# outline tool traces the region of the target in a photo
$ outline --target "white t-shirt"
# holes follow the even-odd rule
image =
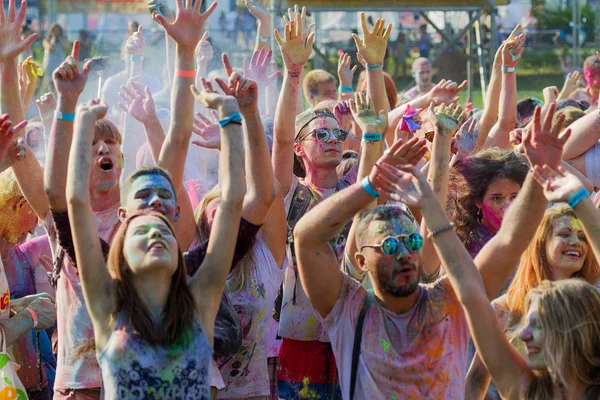
[[[296,279],[297,271],[297,266],[292,264],[292,257],[290,247],[288,245],[287,254],[290,264],[285,273],[284,282],[283,299],[280,318],[279,330],[280,336],[291,339],[297,340],[308,341],[317,340],[323,342],[330,342],[327,334],[316,316],[311,303],[303,289],[300,281]],[[290,209],[294,193],[299,182],[295,176],[293,182],[284,200],[287,215]],[[343,261],[346,238],[340,238],[336,243],[334,250],[340,263]],[[311,190],[317,193],[321,200],[325,199],[336,192],[336,188],[326,189],[311,187]],[[349,185],[356,182],[358,171],[357,164],[344,176],[343,180]]]

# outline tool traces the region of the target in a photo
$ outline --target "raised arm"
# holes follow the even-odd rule
[[[160,153],[165,139],[165,135],[161,124],[158,118],[153,98],[148,86],[143,87],[140,83],[130,80],[127,86],[123,86],[119,95],[124,102],[118,104],[119,108],[141,123],[152,154],[153,161],[157,163],[159,159]],[[140,141],[138,140],[135,145],[139,150]]]
[[[525,35],[520,35],[512,41],[504,44],[502,52],[502,85],[500,93],[500,103],[498,120],[489,133],[485,141],[484,148],[491,147],[509,148],[510,140],[509,132],[515,127],[517,117],[516,113],[517,98],[516,69],[524,48],[525,39]]]
[[[233,120],[221,128],[220,181],[221,193],[220,202],[212,225],[206,257],[200,268],[195,274],[190,282],[190,287],[196,303],[196,308],[204,330],[211,345],[214,337],[214,324],[224,287],[232,260],[242,211],[243,202],[246,190],[244,172],[244,149],[242,137],[242,128],[238,121]],[[234,97],[217,94],[213,89],[211,84],[202,80],[203,91],[196,94],[196,98],[207,108],[217,109],[221,119],[229,118],[241,111]]]
[[[597,112],[590,112],[590,113],[580,118],[569,126],[572,133],[569,139],[564,145],[563,159],[567,160],[571,160],[583,154],[596,144],[600,138],[600,121]]]
[[[142,74],[143,66],[144,56],[146,45],[145,39],[143,33],[143,28],[140,24],[137,31],[130,35],[126,43],[126,51],[130,58],[130,69],[129,78],[140,76]]]
[[[171,106],[172,114],[171,123],[161,151],[158,164],[168,171],[180,196],[184,195],[184,191],[181,190],[186,157],[192,132],[194,105],[194,98],[189,88],[194,84],[195,72],[195,49],[201,37],[204,24],[216,7],[216,3],[211,4],[203,14],[199,12],[202,1],[198,0],[192,5],[192,0],[187,0],[184,8],[181,1],[177,1],[176,19],[171,23],[159,13],[153,13],[153,18],[163,26],[171,38],[177,43],[175,73],[173,88],[171,94]],[[174,227],[181,247],[187,249],[195,236],[196,228],[190,202],[180,203],[181,215]]]
[[[114,290],[111,277],[106,267],[100,242],[99,235],[90,201],[89,179],[92,159],[93,135],[94,123],[106,114],[108,107],[104,104],[100,104],[99,100],[93,100],[86,104],[82,104],[77,110],[73,140],[69,155],[66,193],[66,197],[75,252],[78,263],[78,272],[81,280],[84,297],[94,328],[94,333],[98,352],[102,351],[112,333],[111,320],[111,313],[115,306]]]
[[[66,183],[68,168],[68,159],[65,155],[70,153],[74,122],[73,119],[79,97],[85,87],[91,67],[91,61],[85,63],[81,72],[78,67],[79,55],[79,42],[75,41],[73,45],[73,53],[53,72],[53,80],[58,93],[58,98],[56,111],[62,113],[62,118],[54,118],[48,144],[48,160],[44,174],[44,187],[50,209],[59,212],[67,211],[66,190]]]
[[[518,195],[505,214],[500,230],[483,248],[475,259],[475,263],[479,269],[489,299],[495,298],[506,283],[511,273],[518,264],[521,255],[528,245],[536,230],[545,210],[546,201],[541,188],[529,173]],[[531,165],[537,166],[549,165],[556,168],[560,162],[563,143],[568,137],[568,130],[559,140],[558,135],[564,121],[564,114],[553,126],[552,119],[556,107],[552,104],[548,115],[542,126],[541,119],[541,108],[535,107],[533,129],[524,138],[525,153]],[[502,253],[502,257],[497,256]]]
[[[274,122],[274,132],[272,158],[272,162],[275,178],[281,186],[284,196],[288,192],[292,184],[293,178],[295,123],[297,112],[300,78],[304,66],[311,54],[314,40],[314,33],[310,34],[305,42],[303,38],[301,15],[297,14],[295,19],[286,24],[284,30],[284,38],[282,38],[278,30],[273,31],[275,38],[279,44],[285,68],[283,76],[283,82],[276,110]]]
[[[24,113],[19,88],[19,81],[17,65],[17,57],[37,38],[37,34],[33,34],[24,40],[20,40],[20,30],[25,18],[26,10],[26,2],[22,2],[17,14],[14,0],[9,1],[7,16],[4,12],[4,5],[1,6],[0,23],[0,112],[9,114],[13,125],[23,127],[19,123],[24,120]],[[34,155],[28,147],[24,146],[25,153],[9,152],[9,162],[12,166],[20,188],[24,196],[38,217],[43,221],[48,211],[48,204],[43,191],[43,171]],[[24,130],[16,134],[24,138]]]
[[[456,104],[448,106],[441,105],[436,114],[430,106],[430,116],[435,127],[435,132],[433,140],[432,152],[427,176],[433,191],[439,203],[445,205],[447,201],[451,154],[451,146],[454,135],[465,118],[460,105]],[[440,265],[440,260],[436,252],[433,247],[433,243],[428,237],[428,227],[427,223],[424,219],[421,225],[421,234],[424,238],[423,251],[423,255],[424,271],[430,276],[435,276],[439,273]]]
[[[536,166],[533,175],[537,182],[543,187],[545,195],[548,201],[555,202],[567,202],[574,210],[582,226],[587,238],[587,242],[591,248],[596,259],[600,259],[600,213],[593,203],[589,196],[589,192],[577,176],[569,172],[564,168],[560,166],[556,169],[551,168],[546,165],[542,167]]]
[[[339,102],[353,98],[353,78],[356,71],[359,65],[350,66],[352,61],[350,55],[343,53],[339,57],[337,70],[339,83],[339,96],[338,98]]]
[[[245,4],[249,11],[257,20],[257,34],[254,52],[257,52],[263,49],[267,51],[271,49],[272,35],[272,29],[271,14],[264,5],[262,0],[245,0]]]
[[[432,240],[450,283],[458,299],[462,304],[465,311],[470,330],[477,349],[490,369],[496,383],[503,396],[510,394],[516,388],[526,387],[533,375],[527,367],[526,362],[514,347],[509,344],[489,302],[482,279],[469,254],[455,232],[451,228],[450,222],[444,209],[435,196],[423,175],[412,166],[400,168],[412,176],[412,185],[401,193],[412,206],[421,206],[423,217],[432,232],[438,232],[432,235]],[[518,382],[526,382],[522,386]]]
[[[0,172],[1,172],[10,167],[9,152],[13,151],[17,151],[15,140],[16,132],[26,126],[27,121],[23,121],[16,126],[13,127],[8,115],[8,114],[0,115]]]

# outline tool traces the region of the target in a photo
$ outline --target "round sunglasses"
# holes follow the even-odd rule
[[[423,237],[418,233],[413,233],[409,235],[391,236],[384,238],[381,244],[375,245],[362,245],[360,249],[362,251],[363,247],[367,247],[380,248],[383,253],[387,255],[394,255],[399,251],[400,247],[400,243],[399,238],[403,241],[407,249],[412,252],[417,251],[421,249],[423,245]]]
[[[320,128],[312,131],[298,139],[298,142],[301,142],[309,136],[314,134],[316,139],[321,142],[328,142],[331,138],[331,134],[339,142],[345,142],[349,133],[347,131],[340,129],[326,129]]]

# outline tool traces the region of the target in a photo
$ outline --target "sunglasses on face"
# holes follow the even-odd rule
[[[338,142],[345,142],[349,133],[344,130],[335,128],[337,129],[315,129],[299,139],[298,142],[301,142],[309,136],[313,134],[318,141],[323,142],[329,142],[332,134]]]
[[[400,243],[399,238],[403,241],[407,249],[412,252],[417,251],[421,249],[423,245],[423,240],[422,236],[418,233],[413,233],[409,235],[391,236],[386,238],[378,245],[365,245],[361,246],[360,250],[366,247],[380,248],[382,252],[386,255],[394,255],[399,251],[400,247]]]

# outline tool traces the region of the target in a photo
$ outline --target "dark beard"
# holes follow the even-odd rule
[[[380,286],[384,292],[394,297],[407,297],[414,293],[418,288],[418,279],[417,279],[399,287],[394,286],[390,284],[379,281]]]
[[[379,286],[384,292],[394,297],[407,297],[411,295],[418,289],[419,280],[417,277],[414,281],[410,281],[406,284],[399,286],[395,286],[390,282],[394,281],[393,277],[386,277],[378,275],[377,278]],[[412,268],[416,268],[416,265],[411,264]]]

